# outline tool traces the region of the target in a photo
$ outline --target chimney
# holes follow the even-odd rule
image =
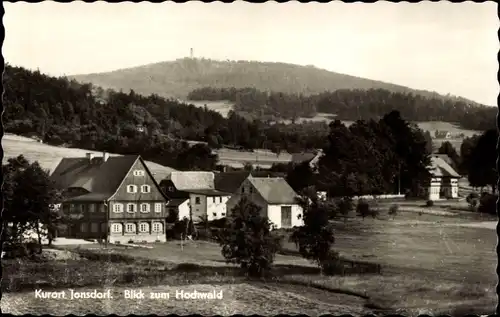
[[[109,157],[109,153],[103,152],[103,162],[106,162]]]
[[[94,154],[92,153],[86,153],[86,156],[88,159],[90,163],[94,157]]]

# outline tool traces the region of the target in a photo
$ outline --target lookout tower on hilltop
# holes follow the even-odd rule
[[[190,48],[190,58],[193,59],[194,57],[193,48]]]

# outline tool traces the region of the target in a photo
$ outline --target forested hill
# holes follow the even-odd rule
[[[394,92],[384,89],[370,89],[366,90],[354,89],[343,89],[306,96],[299,94],[287,94],[279,92],[260,91],[254,88],[248,88],[238,89],[234,87],[226,88],[203,87],[192,91],[187,97],[191,100],[228,100],[234,102],[234,110],[240,114],[245,113],[262,120],[295,119],[301,117],[312,118],[318,113],[327,113],[335,115],[335,119],[351,121],[376,118],[380,117],[394,109],[398,110],[405,119],[416,122],[427,121],[442,121],[460,124],[463,129],[475,130],[494,129],[497,111],[497,107],[490,107],[469,102],[462,99],[439,97],[427,97],[409,92]]]
[[[131,91],[126,93],[103,89],[89,84],[81,84],[73,80],[51,77],[36,71],[30,71],[23,68],[6,65],[3,78],[4,90],[3,103],[4,107],[3,120],[5,132],[26,136],[36,136],[51,145],[73,147],[122,154],[141,154],[145,159],[182,170],[192,168],[190,158],[199,163],[208,162],[209,149],[201,147],[193,147],[196,155],[190,156],[188,144],[176,140],[185,140],[206,141],[211,146],[232,145],[250,149],[264,146],[269,149],[282,149],[295,152],[310,148],[322,147],[328,128],[326,124],[296,125],[270,125],[260,122],[250,122],[232,113],[226,118],[215,112],[154,95],[143,96]]]
[[[249,87],[262,91],[273,91],[291,94],[300,94],[309,95],[342,89],[385,89],[391,92],[415,93],[425,97],[440,97],[438,93],[412,89],[407,87],[333,72],[311,66],[302,66],[293,64],[249,61],[219,61],[207,59],[198,59],[184,58],[173,61],[163,62],[102,73],[70,76],[80,82],[89,82],[102,87],[126,91],[133,90],[144,95],[155,94],[166,97],[172,97],[183,99],[193,90],[205,87],[220,88],[234,87],[238,89]]]

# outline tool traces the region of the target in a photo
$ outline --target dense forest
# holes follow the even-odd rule
[[[191,150],[184,140],[206,141],[213,148],[228,145],[250,149],[263,147],[274,150],[300,151],[305,149],[322,147],[328,128],[326,124],[294,125],[270,125],[257,121],[251,122],[233,113],[227,118],[222,117],[219,113],[155,95],[143,96],[131,91],[127,93],[104,89],[88,84],[80,84],[73,80],[51,77],[36,71],[30,71],[23,68],[6,65],[4,75],[4,83],[5,91],[3,101],[4,108],[3,119],[5,132],[28,136],[37,136],[46,143],[59,146],[74,147],[124,154],[131,153],[140,153],[146,159],[176,168],[193,168],[185,165],[185,155],[178,154],[184,151],[197,151],[201,149]]]
[[[337,115],[335,119],[353,121],[364,119],[379,118],[394,109],[398,110],[404,118],[410,121],[442,121],[454,123],[459,123],[462,128],[473,130],[483,130],[495,127],[497,108],[468,103],[464,100],[439,97],[427,97],[409,92],[393,92],[383,89],[354,90],[344,89],[307,96],[296,94],[287,94],[279,92],[261,91],[254,88],[238,89],[234,88],[220,88],[204,87],[193,91],[187,96],[191,100],[228,100],[235,103],[235,112],[240,113],[249,113],[262,120],[271,119],[295,119],[299,117],[313,117],[319,112]]]

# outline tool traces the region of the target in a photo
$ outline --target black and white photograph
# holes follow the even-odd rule
[[[2,150],[1,313],[16,315],[193,315],[306,315],[439,316],[494,315],[497,309],[498,141],[498,31],[500,26],[496,2],[384,2],[367,3],[233,2],[68,2],[43,1],[38,3],[4,2]]]

